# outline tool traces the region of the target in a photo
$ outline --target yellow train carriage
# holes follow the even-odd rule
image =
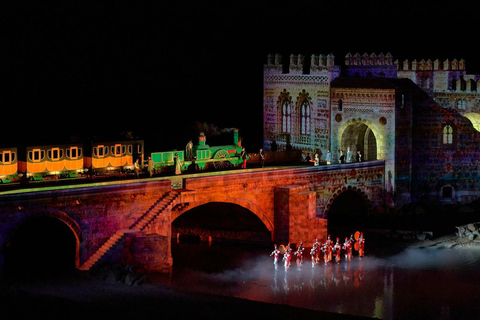
[[[69,144],[67,145],[43,146],[30,146],[26,148],[26,170],[27,178],[35,180],[41,180],[47,176],[76,177],[79,172],[83,172],[84,167],[83,152],[83,144]]]
[[[143,162],[143,152],[144,144],[143,140],[133,140],[131,141],[101,142],[92,143],[90,152],[91,153],[85,162],[85,167],[91,168],[95,172],[103,172],[115,170],[133,170],[135,162],[138,158],[140,166]]]
[[[17,148],[0,148],[0,183],[6,183],[10,182],[17,176],[18,170],[18,157]]]

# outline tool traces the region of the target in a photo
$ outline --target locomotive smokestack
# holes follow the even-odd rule
[[[200,132],[199,139],[198,137],[199,141],[199,145],[204,146],[205,146],[206,142],[206,137],[204,133],[205,132]]]
[[[233,132],[234,145],[238,145],[239,141],[239,138],[238,129],[234,129]]]

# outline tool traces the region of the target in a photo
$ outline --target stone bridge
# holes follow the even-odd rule
[[[227,203],[242,207],[255,215],[269,232],[271,240],[280,243],[296,243],[301,240],[325,239],[327,235],[327,222],[338,216],[353,220],[369,215],[386,205],[385,194],[386,184],[384,160],[367,162],[324,166],[307,166],[240,170],[169,177],[44,187],[4,191],[0,191],[0,269],[2,273],[21,268],[31,268],[47,264],[61,253],[67,253],[62,263],[69,264],[81,270],[88,270],[93,266],[102,262],[130,264],[141,271],[170,272],[173,264],[171,250],[172,224],[187,211],[212,203]]]

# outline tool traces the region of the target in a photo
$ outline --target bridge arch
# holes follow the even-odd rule
[[[172,215],[171,220],[172,222],[179,217],[184,213],[190,210],[203,205],[216,202],[223,203],[233,204],[238,205],[243,208],[248,210],[258,217],[269,231],[273,234],[274,228],[273,224],[267,216],[265,211],[262,208],[248,200],[239,198],[222,198],[220,199],[211,199],[207,200],[197,201],[193,203],[189,203],[187,208],[183,210],[179,211],[172,211]]]
[[[63,271],[80,265],[80,253],[81,231],[80,226],[66,213],[62,211],[52,211],[48,212],[40,212],[23,214],[21,218],[13,225],[9,229],[8,235],[2,247],[2,251],[4,255],[4,268],[8,272],[17,267],[23,262],[28,261],[28,265],[32,269],[28,272],[34,274],[40,272],[49,272],[47,266],[56,267],[53,262],[49,262],[45,263],[45,259],[51,258],[56,261],[62,262],[60,267]],[[30,247],[38,246],[38,253]],[[23,256],[21,253],[31,254],[33,257]],[[57,250],[52,247],[61,247],[63,250]],[[60,253],[61,257],[55,256]],[[62,261],[62,257],[66,259]]]
[[[366,193],[360,188],[353,186],[345,186],[333,193],[328,202],[325,211],[329,224],[335,225],[338,224],[358,224],[362,222],[361,220],[371,215],[372,213],[372,205]]]

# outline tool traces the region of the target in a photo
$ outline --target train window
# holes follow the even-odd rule
[[[15,152],[7,151],[2,152],[4,153],[0,153],[0,163],[9,164],[15,161]]]
[[[112,154],[116,156],[121,156],[123,153],[124,148],[122,148],[123,146],[119,144],[114,145],[116,146],[112,146]]]
[[[75,147],[71,147],[67,149],[66,150],[66,156],[69,158],[74,159],[78,159],[76,158],[81,157],[81,148]]]
[[[49,149],[47,152],[48,157],[52,160],[58,160],[62,158],[63,156],[63,149],[55,148],[51,148],[53,149]]]
[[[102,157],[108,154],[108,148],[107,146],[99,145],[98,147],[94,147],[94,155],[100,157]]]
[[[44,159],[45,155],[45,150],[35,149],[31,150],[28,153],[29,160],[34,161],[40,161]]]

